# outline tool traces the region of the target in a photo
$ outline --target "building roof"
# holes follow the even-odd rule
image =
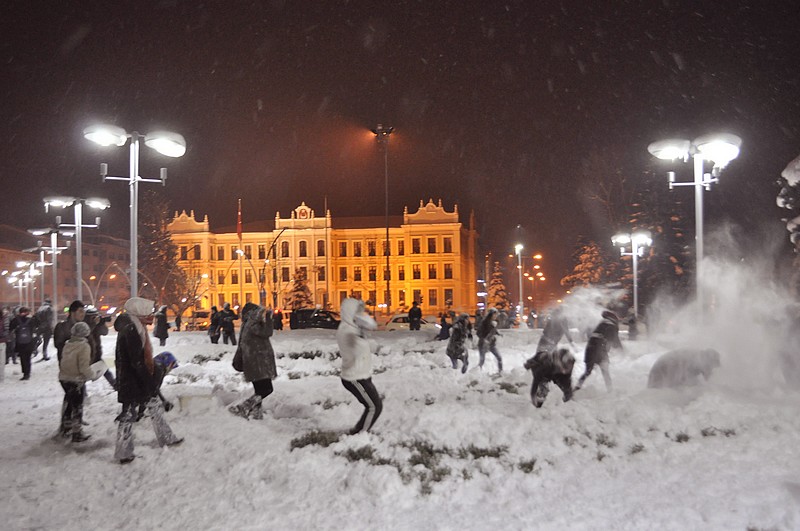
[[[19,251],[25,248],[30,248],[36,246],[38,241],[44,239],[41,237],[37,237],[21,229],[7,225],[0,225],[0,248]]]

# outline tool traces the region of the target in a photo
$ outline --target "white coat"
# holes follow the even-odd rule
[[[341,311],[341,321],[336,336],[342,361],[341,378],[348,381],[354,381],[366,379],[372,377],[372,354],[369,342],[366,336],[365,331],[377,329],[377,324],[374,319],[364,313],[365,307],[363,301],[347,298],[342,302]]]

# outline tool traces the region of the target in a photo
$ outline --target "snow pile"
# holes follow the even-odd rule
[[[624,342],[625,351],[611,353],[615,392],[606,394],[600,375],[593,375],[572,402],[564,403],[554,387],[541,410],[534,409],[529,400],[530,376],[521,366],[534,352],[540,330],[503,330],[498,344],[508,371],[498,376],[492,355],[480,371],[473,348],[467,375],[451,369],[442,343],[415,332],[376,332],[375,386],[385,396],[383,413],[372,433],[346,436],[362,409],[340,383],[334,331],[282,331],[273,337],[280,374],[261,421],[247,421],[229,414],[224,405],[253,392],[229,366],[236,347],[210,344],[203,332],[172,333],[166,347],[182,364],[165,379],[163,394],[181,406],[166,415],[175,433],[187,439],[179,447],[159,449],[147,418],[135,427],[137,460],[125,467],[113,461],[117,399],[105,380],[89,383],[85,416],[92,439],[77,445],[54,438],[63,396],[54,361],[35,363],[31,381],[19,382],[19,366],[8,365],[0,391],[2,445],[0,449],[0,484],[6,497],[0,509],[4,529],[409,529],[688,529],[797,529],[800,525],[800,463],[795,452],[800,435],[800,394],[787,390],[773,373],[749,381],[742,376],[754,368],[744,363],[752,345],[741,342],[751,327],[740,326],[740,335],[705,337],[722,352],[722,368],[704,385],[678,390],[646,390],[647,375],[655,359],[673,345],[646,341]],[[105,352],[113,352],[114,332],[103,340]],[[579,360],[573,377],[584,370]]]

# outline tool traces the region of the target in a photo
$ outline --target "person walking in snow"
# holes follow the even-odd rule
[[[83,321],[85,317],[85,306],[83,302],[79,300],[74,300],[69,306],[67,319],[58,323],[55,327],[53,337],[53,343],[57,350],[57,357],[60,363],[64,346],[71,335],[71,330],[75,323]]]
[[[250,398],[229,408],[229,412],[247,419],[252,418],[258,420],[263,419],[262,401],[273,392],[272,380],[277,377],[277,370],[274,351],[270,339],[273,333],[273,326],[272,311],[252,303],[247,303],[242,310],[243,321],[241,329],[240,340],[235,356],[242,363],[239,367],[243,373],[245,380],[253,385],[254,393]]]
[[[362,431],[369,431],[382,413],[382,401],[372,381],[372,354],[366,332],[378,329],[376,321],[366,313],[366,308],[363,301],[352,298],[347,298],[342,301],[341,308],[341,321],[336,333],[337,342],[342,360],[341,375],[342,384],[364,407],[364,411],[355,426],[348,433],[353,435]]]
[[[239,317],[231,308],[229,302],[224,302],[223,309],[220,313],[220,325],[223,339],[223,343],[227,345],[230,339],[230,344],[234,346],[237,345],[233,321],[239,319]]]
[[[217,306],[211,306],[211,312],[209,322],[208,334],[210,338],[211,344],[218,344],[220,336],[221,326],[221,315],[218,310]]]
[[[87,339],[91,349],[91,363],[93,364],[102,360],[103,351],[102,346],[102,337],[108,335],[108,327],[106,323],[111,317],[106,318],[102,317],[96,307],[88,305],[85,309],[84,321],[90,326],[90,333]],[[116,380],[112,371],[108,368],[103,375],[111,386],[116,390]]]
[[[537,346],[537,352],[554,352],[558,344],[562,337],[566,337],[570,345],[574,347],[574,342],[570,333],[568,320],[565,312],[563,306],[559,306],[547,317],[542,334]]]
[[[83,433],[83,403],[86,392],[84,384],[94,376],[91,367],[91,348],[87,339],[90,333],[90,326],[84,322],[78,322],[72,327],[70,339],[66,343],[62,352],[62,359],[59,365],[59,380],[65,394],[62,412],[60,433],[61,437],[71,437],[72,441],[78,443],[87,440],[90,436]]]
[[[15,335],[15,352],[19,357],[23,375],[22,380],[29,380],[31,373],[31,357],[36,344],[34,338],[34,333],[36,325],[35,319],[30,316],[30,309],[24,306],[19,309],[19,313],[11,321],[9,327],[9,331]]]
[[[461,313],[453,322],[450,331],[450,335],[446,352],[451,361],[453,369],[457,369],[458,363],[458,359],[462,361],[461,373],[466,373],[469,365],[468,350],[466,343],[467,339],[472,340],[472,326],[467,313]]]
[[[167,320],[167,305],[162,305],[154,315],[155,327],[154,325],[153,336],[159,339],[160,343],[160,346],[165,346],[167,338],[169,337],[169,324]]]
[[[37,327],[36,334],[42,338],[42,348],[43,360],[49,360],[48,347],[53,334],[55,323],[55,312],[52,307],[50,298],[46,298],[43,305],[36,311]]]
[[[586,346],[584,357],[586,368],[574,389],[579,390],[591,373],[595,365],[599,365],[602,373],[607,391],[612,391],[612,382],[609,369],[609,349],[613,348],[623,349],[619,337],[619,318],[613,311],[603,311],[602,320],[593,331]]]
[[[482,320],[480,326],[477,331],[479,355],[479,367],[482,368],[485,361],[485,356],[487,351],[491,351],[496,358],[499,372],[502,373],[503,369],[502,358],[496,346],[497,337],[499,336],[498,329],[498,320],[497,322],[498,310],[495,308],[490,308]]]
[[[534,356],[526,361],[524,365],[526,370],[531,370],[533,374],[533,381],[530,393],[532,403],[537,409],[542,406],[549,392],[549,382],[553,382],[563,391],[563,402],[569,401],[572,397],[573,393],[571,377],[575,359],[569,349],[562,348],[557,350],[541,350]]]
[[[408,311],[409,327],[410,330],[420,330],[421,321],[422,317],[422,312],[418,302],[415,300],[412,304],[412,308]]]
[[[146,328],[153,320],[153,301],[134,296],[126,301],[124,308],[125,312],[116,319],[114,325],[117,335],[115,359],[117,371],[118,391],[118,401],[123,405],[118,428],[114,458],[122,464],[129,463],[135,459],[133,425],[137,418],[137,409],[140,403],[146,403],[159,446],[172,446],[180,443],[184,440],[175,436],[164,417],[164,406],[157,396],[157,389],[154,375],[155,371],[152,346]]]

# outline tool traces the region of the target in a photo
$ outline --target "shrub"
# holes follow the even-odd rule
[[[502,382],[498,384],[498,388],[499,387],[508,393],[513,394],[519,394],[519,392],[518,387],[508,382]]]
[[[690,440],[690,436],[684,432],[681,432],[676,435],[675,440],[677,442],[682,443],[686,442]]]
[[[519,469],[525,473],[530,473],[534,471],[536,463],[536,458],[534,458],[529,460],[521,461],[517,465]]]
[[[632,455],[639,453],[644,451],[645,449],[644,445],[640,443],[636,443],[629,448],[629,454]]]
[[[351,448],[342,454],[348,461],[353,462],[361,460],[365,460],[371,463],[373,462],[375,451],[370,445],[366,445],[356,449]]]
[[[500,446],[489,448],[480,448],[471,444],[467,447],[461,447],[458,451],[458,457],[465,460],[471,456],[474,459],[478,459],[484,457],[498,458],[507,452],[507,446]]]
[[[314,430],[298,438],[292,439],[290,443],[290,449],[302,448],[306,446],[315,444],[323,447],[327,447],[334,443],[338,442],[340,435],[336,432],[330,431]]]
[[[616,446],[616,442],[605,434],[601,433],[596,436],[595,441],[600,445],[605,446],[609,448],[613,448]]]

